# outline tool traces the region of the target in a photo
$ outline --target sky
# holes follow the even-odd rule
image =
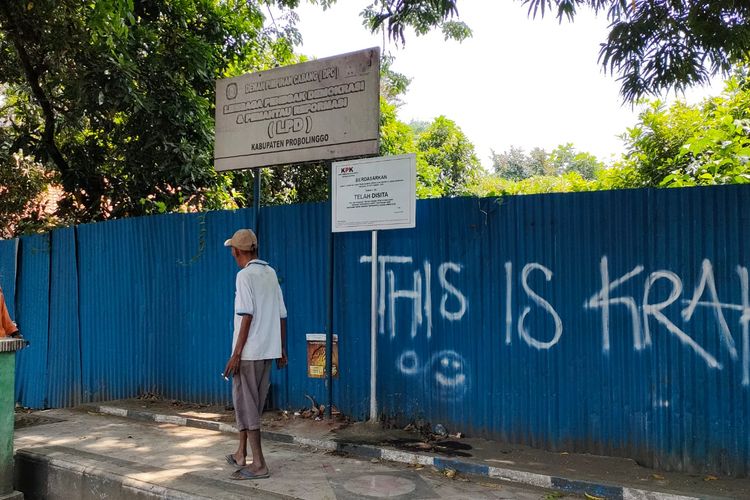
[[[599,46],[606,38],[608,21],[603,17],[598,18],[588,11],[581,11],[573,23],[558,23],[554,17],[529,19],[526,7],[516,0],[463,0],[458,2],[459,18],[470,26],[474,36],[462,42],[446,41],[438,30],[419,38],[411,32],[404,47],[384,40],[381,34],[372,35],[361,23],[359,13],[369,2],[359,0],[340,0],[325,13],[320,7],[303,3],[297,11],[300,17],[298,27],[304,40],[298,52],[311,57],[320,58],[376,46],[395,56],[393,69],[410,77],[412,81],[398,116],[407,123],[413,120],[429,121],[441,115],[454,120],[473,143],[482,164],[489,169],[491,150],[500,153],[515,145],[528,150],[538,146],[550,151],[560,144],[572,142],[578,151],[587,151],[608,162],[625,150],[618,136],[637,123],[638,109],[622,102],[616,77],[604,73],[597,61]],[[720,79],[712,87],[691,89],[682,99],[692,103],[722,90]]]

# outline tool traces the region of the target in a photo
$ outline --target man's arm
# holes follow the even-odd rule
[[[285,305],[282,291],[280,286],[277,282],[277,296],[279,304],[280,329],[281,331],[281,348],[282,352],[281,357],[277,361],[277,368],[281,369],[286,366],[288,361],[287,356],[286,344],[287,331],[287,310]]]
[[[248,314],[242,315],[242,320],[235,349],[225,367],[224,376],[233,375],[238,373],[241,359],[241,354],[248,339],[249,331],[253,316]]]
[[[281,348],[282,352],[281,357],[277,361],[277,368],[281,369],[286,366],[288,361],[287,354],[286,346],[287,328],[287,322],[286,318],[280,318],[281,340]]]

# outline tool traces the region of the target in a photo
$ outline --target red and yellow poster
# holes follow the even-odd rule
[[[308,377],[313,378],[325,378],[326,374],[326,334],[306,334],[307,346],[307,355]],[[338,377],[338,356],[337,335],[333,336],[332,356],[333,360],[332,369],[332,376]]]

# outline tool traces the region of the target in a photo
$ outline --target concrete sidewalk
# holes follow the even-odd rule
[[[343,457],[338,453],[295,444],[265,441],[264,451],[271,474],[271,478],[246,481],[233,481],[229,477],[236,468],[226,463],[224,456],[236,448],[236,435],[181,424],[193,423],[168,415],[147,421],[142,412],[137,420],[79,409],[60,409],[19,415],[15,436],[16,452],[15,487],[26,495],[26,499],[70,500],[77,499],[141,499],[172,498],[188,500],[257,498],[262,499],[348,500],[372,498],[435,499],[505,499],[536,500],[559,497],[552,492],[531,487],[510,485],[488,479],[480,481],[469,480],[460,474],[447,474],[419,464],[409,466],[370,458]]]
[[[737,479],[717,476],[662,472],[642,467],[627,459],[568,453],[554,453],[486,440],[451,437],[437,441],[424,441],[418,433],[361,423],[355,424],[339,421],[299,418],[285,412],[267,412],[264,416],[264,439],[299,444],[352,456],[409,464],[414,464],[481,477],[491,478],[581,495],[585,494],[603,498],[750,498],[750,479]],[[149,421],[235,433],[233,413],[221,407],[189,404],[165,401],[136,399],[116,401],[87,407],[93,412]]]

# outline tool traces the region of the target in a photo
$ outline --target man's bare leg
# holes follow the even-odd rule
[[[246,431],[249,439],[252,456],[252,462],[246,466],[247,469],[254,473],[266,474],[268,471],[261,447],[261,438],[260,429],[255,430],[250,430]]]
[[[246,465],[247,447],[248,430],[243,430],[239,432],[239,443],[237,451],[233,454],[235,461],[238,465],[244,466]]]

